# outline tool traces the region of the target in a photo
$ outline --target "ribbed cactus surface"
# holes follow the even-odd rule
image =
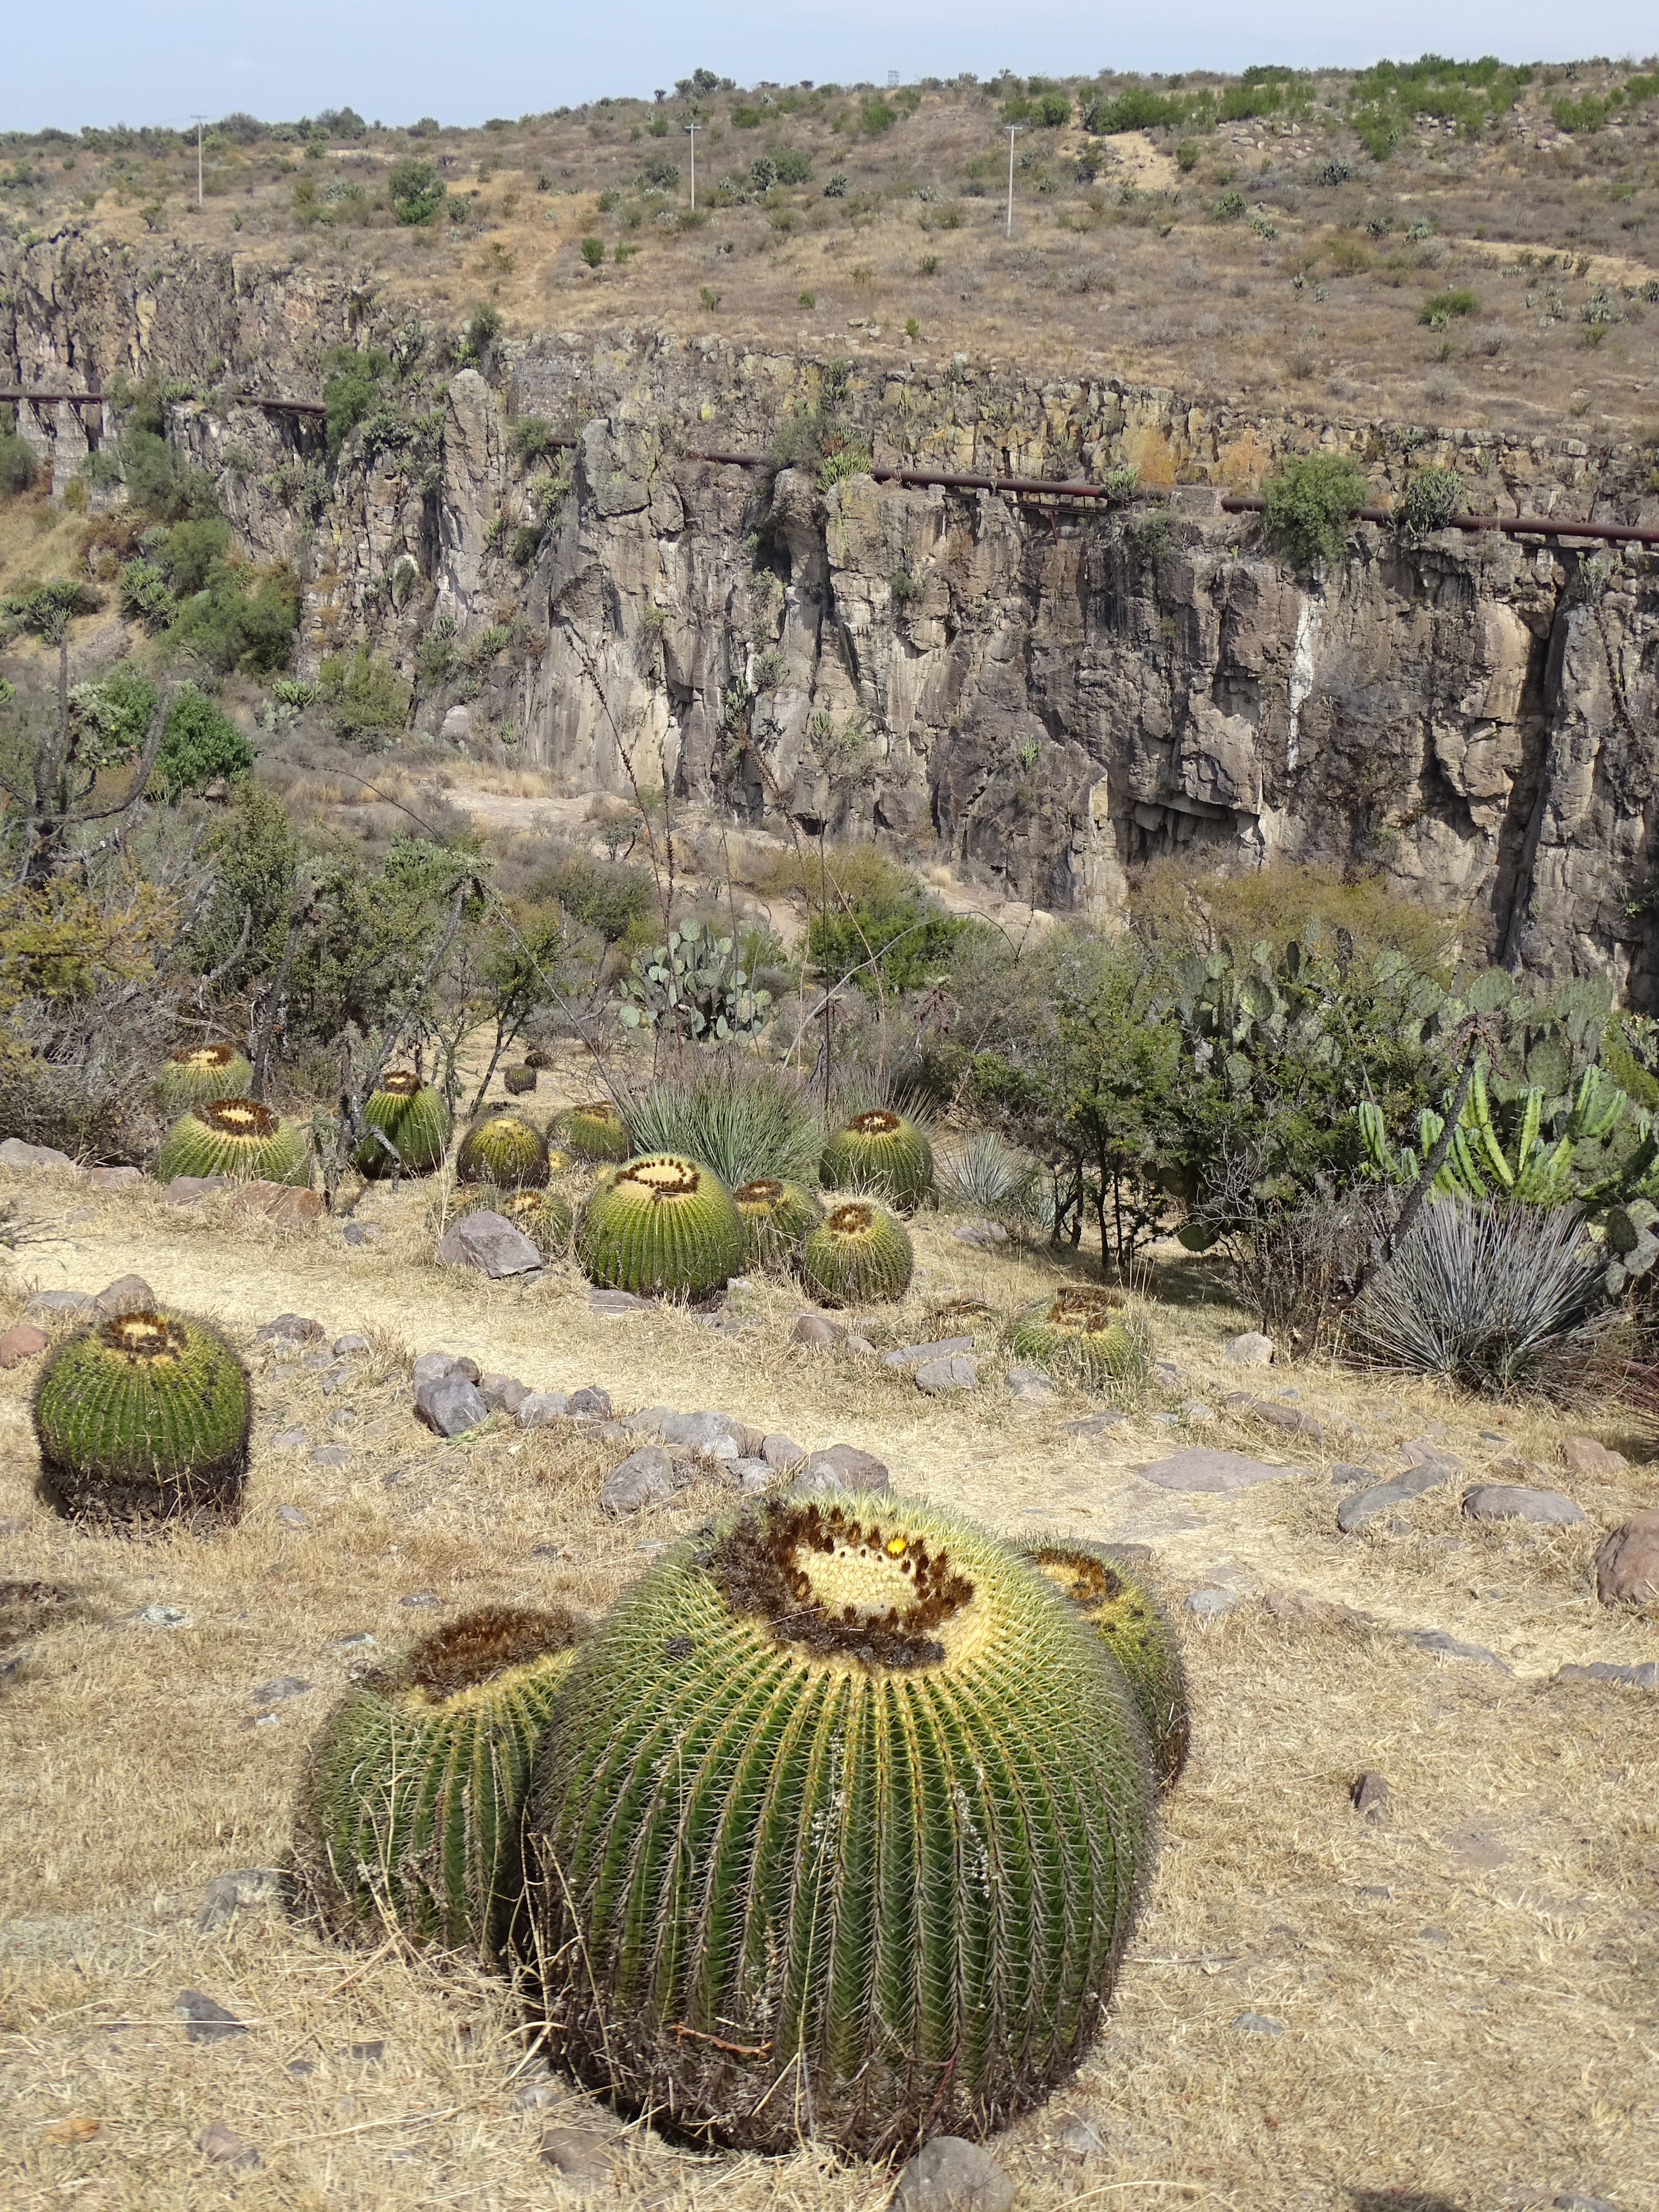
[[[441,1091],[409,1070],[389,1071],[363,1104],[363,1119],[370,1132],[381,1131],[395,1149],[395,1155],[371,1133],[354,1155],[358,1172],[373,1178],[427,1174],[442,1164],[452,1133],[452,1116]]]
[[[140,1310],[100,1321],[71,1336],[48,1356],[36,1388],[33,1410],[44,1479],[67,1509],[79,1516],[114,1522],[234,1517],[239,1508],[247,1462],[252,1397],[246,1370],[229,1345],[211,1327],[173,1311]]]
[[[456,1177],[461,1183],[486,1183],[500,1188],[544,1188],[549,1177],[549,1149],[543,1133],[519,1113],[503,1109],[483,1116],[470,1126],[459,1147],[456,1162]]]
[[[837,1205],[801,1243],[797,1263],[802,1283],[819,1302],[830,1306],[897,1299],[908,1285],[914,1266],[913,1249],[906,1230],[883,1209],[866,1200],[856,1200]]]
[[[828,1141],[822,1158],[821,1179],[825,1188],[866,1192],[884,1196],[902,1212],[912,1212],[933,1187],[934,1171],[931,1145],[926,1133],[914,1121],[888,1109],[874,1109],[854,1115]]]
[[[473,1953],[488,1963],[500,1957],[523,1891],[522,1818],[535,1748],[586,1626],[569,1613],[490,1607],[465,1616],[429,1637],[393,1669],[369,1676],[352,1689],[324,1724],[301,1786],[296,1819],[296,1855],[303,1885],[326,1926],[339,1938],[379,1944],[394,1931],[415,1946]]]
[[[530,1903],[554,2048],[581,2078],[709,2139],[781,2151],[807,2133],[866,2155],[901,2148],[934,2130],[981,2135],[1038,2100],[1073,2067],[1097,2025],[1128,1930],[1149,1849],[1150,1752],[1121,1677],[1074,1612],[1027,1562],[963,1519],[914,1500],[859,1496],[769,1504],[690,1538],[647,1571],[576,1659],[539,1753],[526,1833]]]
[[[166,1184],[179,1176],[218,1176],[239,1181],[258,1180],[303,1186],[309,1181],[309,1164],[304,1133],[259,1103],[246,1097],[222,1097],[204,1102],[179,1118],[163,1144],[153,1170],[157,1180]]]
[[[1123,1674],[1152,1742],[1160,1790],[1170,1788],[1184,1769],[1190,1746],[1190,1713],[1185,1673],[1173,1625],[1144,1575],[1103,1547],[1069,1543],[1030,1547],[1026,1555],[1076,1607],[1105,1645]]]
[[[465,1185],[459,1188],[447,1212],[451,1220],[476,1211],[496,1212],[532,1239],[544,1259],[557,1256],[568,1249],[573,1228],[573,1210],[566,1199],[553,1189],[501,1190],[488,1185]]]
[[[556,1119],[555,1127],[576,1156],[592,1161],[621,1164],[628,1159],[633,1149],[624,1119],[617,1106],[608,1099],[577,1104]]]
[[[176,1115],[209,1099],[244,1095],[253,1078],[251,1063],[233,1046],[223,1042],[179,1049],[164,1062],[156,1081],[156,1097],[164,1111]]]
[[[768,1176],[755,1178],[735,1188],[731,1194],[743,1224],[746,1260],[751,1264],[771,1265],[792,1256],[809,1233],[824,1219],[824,1209],[813,1194],[795,1182]]]
[[[743,1225],[729,1193],[712,1171],[696,1162],[670,1154],[647,1154],[604,1176],[587,1199],[577,1234],[578,1257],[594,1284],[642,1294],[663,1292],[698,1296],[720,1286],[743,1265]]]
[[[1131,1386],[1143,1380],[1153,1354],[1149,1327],[1121,1294],[1108,1290],[1072,1285],[1036,1301],[1022,1314],[1013,1332],[1012,1348],[1020,1358],[1032,1359],[1095,1390]]]

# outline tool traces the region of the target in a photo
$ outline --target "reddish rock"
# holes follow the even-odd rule
[[[1635,1515],[1607,1537],[1595,1554],[1597,1595],[1602,1604],[1650,1603],[1659,1600],[1659,1507]]]
[[[123,1188],[137,1184],[143,1181],[141,1171],[135,1166],[94,1166],[88,1170],[88,1180],[92,1188],[102,1189]]]
[[[38,1356],[47,1349],[49,1340],[40,1329],[27,1323],[19,1323],[0,1335],[0,1370],[9,1370]]]
[[[233,1189],[228,1202],[236,1211],[259,1215],[278,1226],[295,1226],[320,1218],[325,1210],[322,1196],[311,1189],[254,1179]]]
[[[1571,1474],[1589,1476],[1615,1476],[1626,1471],[1627,1462],[1623,1455],[1587,1436],[1579,1435],[1565,1437],[1559,1447],[1562,1463]]]

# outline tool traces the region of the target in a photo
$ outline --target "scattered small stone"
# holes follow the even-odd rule
[[[24,1322],[15,1325],[0,1336],[0,1370],[10,1370],[40,1355],[48,1348],[49,1340],[46,1333],[32,1324]]]
[[[877,1347],[872,1340],[859,1332],[848,1330],[840,1338],[840,1350],[860,1357],[871,1358],[877,1354]]]
[[[1391,1795],[1385,1778],[1375,1771],[1364,1771],[1360,1773],[1351,1790],[1351,1799],[1356,1811],[1370,1823],[1379,1826],[1386,1825]]]
[[[1185,1371],[1176,1363],[1165,1360],[1154,1363],[1152,1373],[1162,1387],[1171,1389],[1177,1389],[1185,1379]]]
[[[612,1470],[600,1491],[599,1504],[605,1510],[617,1515],[639,1511],[654,1501],[667,1497],[684,1486],[684,1481],[668,1452],[658,1445],[645,1445],[631,1453]]]
[[[1272,1364],[1277,1355],[1273,1340],[1260,1332],[1244,1332],[1229,1340],[1224,1349],[1224,1358],[1231,1364],[1255,1366]]]
[[[381,1478],[382,1487],[389,1489],[403,1486],[414,1480],[413,1471],[406,1468],[399,1468],[391,1471]]]
[[[974,1339],[968,1335],[959,1335],[928,1343],[908,1345],[890,1350],[880,1355],[883,1365],[897,1367],[943,1359],[955,1353],[972,1352]]]
[[[337,1338],[332,1344],[331,1349],[335,1358],[343,1358],[354,1354],[368,1352],[373,1350],[373,1340],[361,1332],[348,1332]]]
[[[277,1506],[276,1517],[279,1523],[285,1527],[295,1528],[304,1528],[309,1526],[309,1517],[302,1510],[291,1504],[284,1504]]]
[[[428,1608],[438,1606],[441,1601],[434,1592],[425,1591],[404,1595],[398,1601],[400,1607],[405,1608]]]
[[[1599,1601],[1605,1605],[1650,1603],[1659,1599],[1659,1507],[1634,1515],[1605,1539],[1595,1553],[1596,1590]]]
[[[533,2111],[563,2103],[568,2094],[561,2084],[544,2075],[522,2083],[514,2093],[511,2103],[520,2111]]]
[[[987,1249],[1005,1245],[1009,1242],[1008,1231],[1000,1224],[987,1219],[957,1224],[951,1232],[955,1239],[973,1246]]]
[[[64,1319],[81,1321],[89,1318],[96,1310],[95,1298],[89,1293],[71,1290],[37,1291],[28,1298],[24,1308],[25,1320]]]
[[[381,1225],[376,1223],[362,1223],[349,1221],[343,1224],[343,1239],[349,1246],[356,1248],[380,1239],[384,1233]]]
[[[728,1338],[739,1339],[747,1334],[764,1331],[766,1324],[759,1316],[719,1314],[702,1316],[701,1325]],[[738,1279],[732,1279],[732,1287],[736,1286]]]
[[[1449,1832],[1443,1839],[1447,1847],[1456,1851],[1472,1863],[1490,1869],[1505,1864],[1511,1855],[1503,1841],[1489,1831],[1474,1828]]]
[[[215,1878],[205,1889],[197,1917],[198,1930],[209,1933],[228,1922],[240,1909],[276,1899],[281,1893],[282,1875],[276,1868],[235,1868]]]
[[[0,1166],[14,1170],[29,1170],[55,1168],[73,1169],[76,1164],[68,1155],[53,1147],[31,1145],[14,1136],[0,1142]]]
[[[283,1342],[299,1345],[319,1342],[325,1334],[322,1324],[314,1319],[289,1312],[282,1314],[258,1328],[255,1332],[256,1342]]]
[[[1106,2148],[1104,2132],[1100,2124],[1095,2120],[1073,2117],[1060,2130],[1056,2139],[1058,2148],[1068,2156],[1081,2160],[1103,2153]]]
[[[99,1189],[116,1189],[128,1188],[143,1181],[142,1171],[136,1166],[120,1165],[117,1166],[94,1166],[88,1172],[88,1181],[92,1188]]]
[[[1388,1512],[1443,1484],[1453,1471],[1439,1462],[1415,1467],[1389,1480],[1363,1490],[1351,1491],[1339,1506],[1336,1517],[1339,1529],[1345,1534],[1355,1532],[1382,1514]]]
[[[1335,1488],[1348,1488],[1372,1485],[1376,1480],[1376,1470],[1358,1463],[1338,1461],[1332,1463],[1328,1470],[1330,1481]]]
[[[256,1686],[252,1693],[252,1703],[259,1706],[268,1706],[292,1697],[307,1692],[313,1687],[309,1680],[290,1674],[272,1680]]]
[[[439,1243],[435,1255],[439,1265],[468,1267],[492,1279],[503,1279],[542,1268],[542,1256],[532,1240],[506,1218],[492,1211],[482,1210],[465,1215],[452,1224]]]
[[[362,2063],[377,2063],[384,2057],[385,2042],[381,2038],[353,2042],[349,2047],[349,2056],[352,2060]]]
[[[648,1310],[648,1302],[625,1291],[595,1287],[589,1291],[589,1310],[603,1317],[620,1317]]]
[[[664,1406],[647,1407],[629,1418],[629,1426],[641,1433],[657,1436],[668,1445],[691,1451],[709,1454],[720,1440],[734,1447],[732,1455],[741,1450],[749,1436],[748,1425],[727,1413],[708,1409],[686,1413]],[[606,1399],[604,1411],[608,1417],[611,1405]]]
[[[1589,1681],[1607,1682],[1644,1689],[1659,1689],[1659,1661],[1623,1665],[1601,1662],[1583,1665],[1563,1664],[1552,1680],[1558,1684]]]
[[[530,1391],[526,1393],[518,1407],[516,1418],[520,1428],[532,1429],[546,1425],[566,1414],[568,1406],[568,1394],[560,1391],[550,1392]]]
[[[347,1650],[372,1646],[377,1642],[372,1632],[365,1631],[345,1632],[327,1640],[325,1648]]]
[[[198,1990],[182,1990],[175,2001],[177,2009],[185,2015],[186,2039],[194,2043],[210,2043],[250,2033],[246,2027],[210,1997]]]
[[[543,2132],[537,2155],[557,2172],[567,2187],[575,2193],[586,2193],[604,2186],[611,2173],[611,2163],[604,2138],[592,2130],[570,2128],[553,2128]]]
[[[846,1332],[823,1316],[817,1314],[803,1314],[795,1320],[790,1340],[795,1343],[820,1347],[831,1346],[838,1342]]]
[[[1129,1417],[1121,1408],[1109,1407],[1098,1413],[1067,1422],[1065,1425],[1066,1432],[1090,1440],[1097,1440],[1111,1430],[1125,1423]]]
[[[1598,1441],[1587,1436],[1577,1435],[1565,1437],[1559,1447],[1563,1464],[1570,1474],[1584,1476],[1614,1477],[1627,1471],[1628,1462],[1623,1455],[1603,1445]]]
[[[454,1371],[440,1379],[422,1384],[416,1393],[416,1416],[434,1432],[447,1438],[457,1437],[479,1426],[489,1418],[489,1410],[475,1384],[464,1375]]]
[[[742,1457],[730,1462],[728,1470],[732,1478],[746,1494],[757,1495],[768,1492],[775,1478],[775,1472],[764,1460],[759,1458]]]
[[[425,1382],[442,1380],[457,1372],[476,1385],[482,1378],[477,1364],[465,1356],[435,1348],[418,1355],[413,1364],[412,1379],[416,1389]]]
[[[1321,1598],[1307,1589],[1273,1589],[1263,1594],[1261,1601],[1265,1609],[1284,1627],[1307,1628],[1363,1623],[1365,1617],[1342,1603]]]
[[[1438,1947],[1445,1945],[1449,1939],[1444,1930],[1431,1925],[1422,1927],[1418,1932],[1418,1940]]]
[[[228,1186],[228,1178],[220,1176],[200,1177],[180,1176],[173,1179],[166,1187],[164,1194],[167,1204],[181,1206],[193,1205]]]
[[[299,1450],[307,1449],[309,1441],[306,1430],[299,1425],[284,1430],[274,1441],[274,1449],[287,1450]]]
[[[1234,1591],[1218,1588],[1206,1588],[1189,1593],[1185,1601],[1186,1609],[1196,1616],[1204,1619],[1218,1617],[1232,1610],[1237,1603],[1237,1595]]]
[[[793,1486],[797,1490],[890,1492],[891,1485],[888,1467],[873,1455],[846,1443],[839,1443],[809,1455],[804,1470]]]
[[[153,1310],[157,1304],[156,1293],[146,1280],[137,1273],[129,1273],[114,1279],[97,1297],[94,1302],[100,1313],[111,1316],[133,1312]]]
[[[479,1394],[490,1413],[503,1413],[516,1419],[526,1398],[530,1395],[527,1387],[515,1378],[504,1374],[487,1373],[480,1377],[477,1386]]]
[[[1559,1492],[1523,1486],[1491,1483],[1474,1486],[1464,1494],[1462,1507],[1464,1516],[1478,1522],[1516,1520],[1540,1525],[1573,1525],[1583,1523],[1587,1517],[1574,1502]]]
[[[973,1359],[961,1353],[951,1357],[931,1359],[917,1368],[914,1378],[916,1387],[926,1395],[942,1395],[976,1387],[979,1380],[977,1368]]]
[[[1146,1418],[1155,1424],[1168,1427],[1179,1425],[1179,1416],[1174,1413],[1160,1410],[1153,1410],[1147,1413]]]
[[[721,1435],[715,1437],[704,1449],[702,1455],[729,1468],[733,1468],[743,1455],[737,1441],[729,1436]]]
[[[186,1609],[157,1602],[137,1609],[131,1616],[136,1623],[148,1626],[173,1628],[189,1625],[192,1617]]]
[[[1189,1425],[1200,1425],[1214,1420],[1217,1417],[1215,1411],[1203,1401],[1195,1398],[1187,1401],[1178,1410],[1182,1420]]]
[[[327,1469],[338,1469],[348,1464],[350,1455],[348,1447],[340,1443],[328,1443],[316,1446],[307,1455],[308,1463]]]
[[[1243,1398],[1243,1394],[1235,1394],[1227,1402],[1266,1424],[1317,1443],[1323,1442],[1326,1435],[1326,1424],[1296,1407],[1273,1401]]]
[[[1283,2033],[1283,2023],[1277,2019],[1247,2010],[1236,2016],[1231,2025],[1237,2031],[1243,2033],[1276,2037]]]
[[[198,2139],[198,2147],[210,2162],[242,2168],[257,2167],[260,2163],[260,2154],[255,2147],[246,2141],[221,2119],[215,2119],[204,2131]]]
[[[785,1432],[774,1431],[764,1434],[762,1440],[760,1455],[770,1469],[781,1471],[801,1464],[807,1455],[804,1449]]]
[[[612,1403],[606,1391],[597,1386],[585,1386],[570,1394],[566,1411],[572,1417],[589,1419],[609,1420],[613,1417]]]
[[[1292,1475],[1300,1470],[1286,1466],[1264,1462],[1237,1454],[1209,1447],[1191,1447],[1152,1462],[1140,1465],[1134,1471],[1152,1484],[1168,1490],[1215,1494],[1233,1492],[1267,1480]]]
[[[1618,2209],[1607,2199],[1588,2197],[1574,2191],[1558,2195],[1553,2201],[1553,2212],[1618,2212]]]
[[[892,2212],[1010,2212],[1015,2193],[1012,2179],[981,2147],[953,2136],[939,2136],[929,2142],[902,2167],[892,2203]]]
[[[1491,1665],[1507,1674],[1513,1674],[1513,1669],[1488,1649],[1453,1638],[1447,1632],[1433,1629],[1408,1629],[1401,1632],[1406,1639],[1423,1650],[1442,1656],[1474,1660]]]
[[[1401,1468],[1407,1469],[1435,1468],[1446,1471],[1442,1476],[1462,1470],[1462,1462],[1457,1456],[1444,1450],[1436,1438],[1425,1436],[1403,1441],[1399,1447],[1399,1458]]]

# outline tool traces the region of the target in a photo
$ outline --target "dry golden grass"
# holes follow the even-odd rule
[[[901,1373],[787,1340],[797,1295],[758,1278],[727,1302],[763,1325],[736,1340],[675,1310],[604,1321],[567,1268],[526,1291],[438,1269],[429,1261],[430,1191],[371,1189],[357,1210],[385,1235],[353,1250],[335,1223],[274,1235],[228,1214],[44,1177],[3,1184],[33,1226],[0,1310],[9,1322],[31,1285],[91,1288],[136,1269],[165,1297],[217,1314],[254,1361],[258,1410],[247,1512],[234,1532],[136,1546],[68,1528],[35,1498],[26,1368],[0,1377],[0,1497],[6,1576],[74,1589],[79,1613],[27,1637],[28,1658],[0,1685],[0,2073],[8,2091],[0,2190],[7,2206],[382,2208],[567,2201],[535,2150],[544,2124],[576,2120],[612,2140],[617,2203],[876,2212],[889,2178],[802,2151],[785,2161],[692,2157],[540,2073],[518,2039],[507,1992],[474,1975],[333,1951],[268,1904],[204,1934],[195,1917],[206,1884],[228,1868],[279,1864],[305,1743],[363,1649],[335,1639],[368,1631],[380,1655],[461,1608],[494,1600],[603,1607],[663,1542],[707,1514],[720,1493],[704,1483],[638,1521],[610,1522],[596,1492],[616,1453],[590,1437],[493,1425],[470,1442],[439,1443],[411,1419],[404,1358],[441,1342],[543,1387],[602,1382],[622,1413],[647,1402],[721,1407],[814,1446],[842,1438],[878,1452],[898,1482],[1018,1536],[1051,1529],[1152,1544],[1170,1589],[1232,1586],[1238,1607],[1208,1626],[1182,1614],[1195,1703],[1194,1762],[1170,1800],[1147,1905],[1101,2037],[1079,2076],[994,2146],[1033,2208],[1169,2201],[1261,2209],[1424,2203],[1489,2212],[1577,2190],[1634,2212],[1659,2203],[1651,2086],[1659,1703],[1650,1693],[1549,1680],[1562,1661],[1654,1657],[1655,1623],[1596,1607],[1588,1565],[1600,1529],[1659,1494],[1651,1468],[1571,1488],[1592,1518],[1589,1532],[1470,1527],[1453,1489],[1419,1502],[1407,1533],[1339,1538],[1325,1454],[1224,1408],[1202,1437],[1294,1464],[1285,1478],[1226,1499],[1162,1492],[1133,1470],[1188,1437],[1143,1413],[1099,1445],[1066,1432],[1083,1400],[1022,1409],[1000,1385],[1000,1320],[1062,1271],[1045,1249],[980,1253],[934,1215],[916,1223],[917,1279],[902,1306],[871,1317],[884,1343],[926,1336],[947,1299],[973,1298],[987,1383],[967,1401],[925,1400]],[[1219,1357],[1239,1318],[1194,1263],[1165,1272],[1158,1348],[1186,1372],[1167,1402],[1297,1388],[1305,1411],[1358,1424],[1381,1462],[1402,1438],[1433,1431],[1474,1475],[1514,1455],[1553,1462],[1560,1425],[1321,1368],[1243,1374]],[[252,1344],[255,1325],[286,1308],[375,1338],[346,1389]],[[222,2044],[190,2045],[173,2006],[180,1989],[206,1990],[252,2030]],[[1368,1617],[1282,1626],[1261,1595],[1300,1589]],[[220,2118],[261,2151],[257,2170],[210,2166],[195,2144]],[[337,1469],[278,1446],[292,1427],[320,1443],[343,1399],[356,1413]],[[1428,1626],[1491,1649],[1507,1668],[1432,1656],[1394,1632]],[[1381,1770],[1394,1793],[1388,1826],[1363,1824],[1347,1794],[1363,1768]],[[1079,2160],[1059,2141],[1078,2115],[1097,2122],[1103,2148]],[[254,1689],[287,1674],[313,1686],[262,1709]],[[171,1629],[134,1619],[153,1603],[190,1616]],[[1249,2010],[1280,2021],[1278,2037],[1234,2026]]]

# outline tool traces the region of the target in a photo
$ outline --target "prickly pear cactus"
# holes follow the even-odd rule
[[[574,1106],[556,1118],[554,1127],[568,1147],[580,1158],[592,1161],[619,1164],[626,1161],[633,1150],[624,1119],[612,1101],[600,1100]]]
[[[489,1114],[471,1125],[462,1139],[456,1158],[456,1179],[462,1183],[483,1183],[500,1188],[538,1188],[545,1186],[549,1176],[549,1152],[545,1138],[522,1115],[510,1109]]]
[[[535,1750],[586,1626],[568,1613],[490,1607],[464,1616],[422,1642],[394,1669],[368,1676],[347,1694],[323,1727],[301,1790],[296,1818],[296,1861],[305,1891],[329,1930],[340,1939],[378,1945],[394,1933],[416,1947],[472,1954],[489,1965],[501,1956],[523,1890],[521,1821]]]
[[[246,1370],[231,1346],[209,1325],[170,1310],[139,1310],[100,1321],[63,1342],[47,1358],[34,1394],[33,1419],[45,1483],[69,1512],[101,1524],[145,1524],[180,1518],[199,1524],[234,1518],[240,1508],[247,1462],[252,1397]]]
[[[914,1252],[907,1231],[890,1215],[868,1200],[853,1200],[836,1206],[802,1242],[796,1265],[804,1286],[823,1305],[842,1306],[898,1299],[908,1285],[914,1266]]]
[[[578,1258],[594,1284],[643,1294],[660,1292],[698,1297],[720,1286],[743,1265],[744,1229],[729,1193],[711,1170],[695,1162],[672,1154],[647,1154],[603,1176],[585,1205],[577,1237]]]
[[[538,1754],[527,1826],[528,1899],[554,2051],[583,2079],[710,2140],[781,2152],[805,2131],[860,2156],[902,2150],[933,2130],[980,2136],[1041,2100],[1073,2068],[1100,2023],[1149,1858],[1150,1749],[1121,1674],[1072,1607],[1024,1559],[957,1516],[911,1500],[854,1495],[829,1502],[779,1500],[699,1533],[648,1569],[577,1657]]]
[[[931,1145],[926,1133],[914,1121],[880,1107],[856,1115],[829,1140],[822,1158],[821,1181],[826,1188],[872,1193],[885,1197],[902,1212],[911,1212],[933,1188],[934,1171]]]
[[[1171,1788],[1184,1769],[1190,1747],[1190,1715],[1184,1669],[1172,1624],[1143,1575],[1105,1548],[1078,1542],[1029,1547],[1027,1556],[1077,1608],[1106,1647],[1122,1672],[1152,1745],[1160,1791]]]
[[[1034,1360],[1061,1376],[1096,1390],[1132,1391],[1144,1382],[1152,1364],[1152,1349],[1148,1325],[1122,1294],[1105,1289],[1069,1285],[1028,1306],[1015,1327],[1012,1348],[1019,1358]]]
[[[764,1176],[736,1187],[731,1194],[743,1223],[746,1260],[750,1265],[772,1266],[795,1254],[805,1237],[824,1219],[824,1210],[813,1194],[795,1182]]]
[[[222,1042],[181,1049],[173,1054],[163,1065],[156,1081],[156,1096],[162,1110],[175,1115],[210,1099],[243,1096],[252,1081],[252,1066],[234,1046]]]
[[[238,1181],[258,1180],[300,1186],[309,1182],[309,1158],[303,1133],[259,1103],[243,1097],[220,1097],[203,1103],[182,1116],[162,1145],[153,1172],[163,1184],[180,1176],[200,1177],[218,1176]]]
[[[354,1157],[359,1172],[371,1178],[425,1175],[442,1164],[452,1133],[452,1116],[441,1090],[423,1083],[412,1070],[389,1071],[363,1105],[363,1119],[369,1133]]]

